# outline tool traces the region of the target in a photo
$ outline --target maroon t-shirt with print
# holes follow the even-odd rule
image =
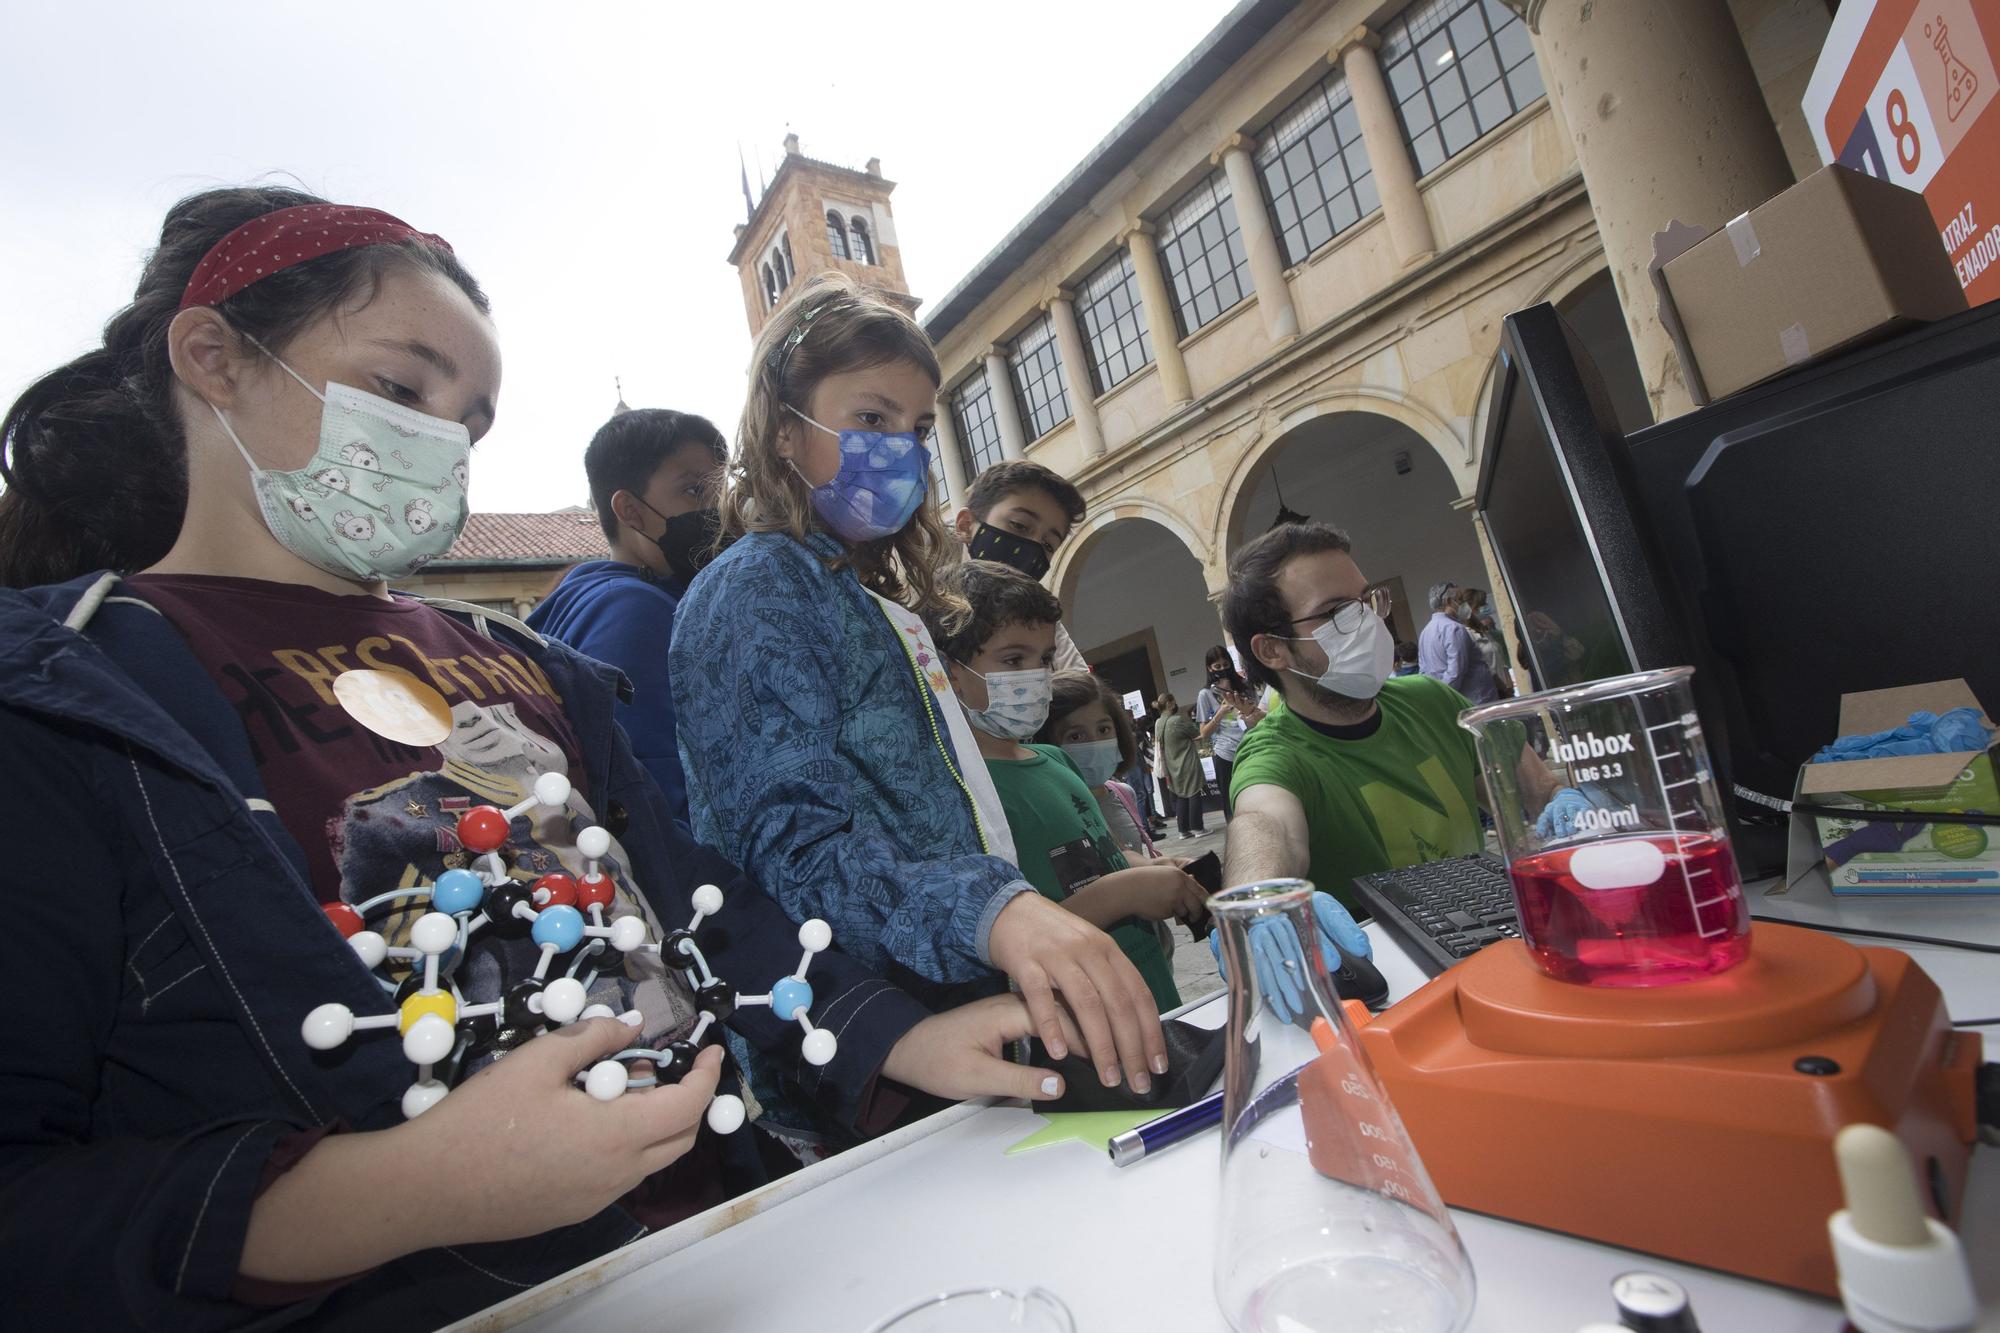
[[[583,785],[580,750],[562,701],[546,674],[519,652],[416,600],[337,595],[298,585],[226,577],[138,575],[125,586],[171,620],[240,718],[270,802],[305,854],[318,899],[356,905],[432,884],[443,871],[475,862],[456,837],[457,817],[475,804],[508,808],[525,801],[542,773],[562,772],[576,785],[563,809],[536,807],[515,821],[504,855],[509,878],[528,882],[559,869],[580,877],[588,868],[576,846],[576,833],[602,821]],[[350,669],[401,673],[434,688],[450,709],[450,733],[436,746],[408,745],[377,734],[343,708],[333,682]],[[578,964],[593,1001],[642,1010],[644,1035],[683,1030],[693,1016],[683,983],[660,968],[658,955],[642,950],[623,957],[566,955],[556,971]],[[535,969],[539,951],[528,938],[502,939],[489,929],[477,937],[451,977],[469,1003],[491,1000]],[[614,839],[603,865],[616,890],[606,917],[643,914],[657,937],[660,923],[631,885],[624,849]],[[419,893],[380,903],[368,913],[368,925],[398,946],[427,902]]]

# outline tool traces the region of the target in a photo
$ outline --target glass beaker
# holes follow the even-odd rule
[[[1284,879],[1233,887],[1207,901],[1220,929],[1228,986],[1224,1109],[1215,1291],[1225,1317],[1235,1333],[1306,1333],[1365,1329],[1381,1333],[1455,1333],[1472,1314],[1475,1289],[1472,1267],[1457,1232],[1335,995],[1319,949],[1311,908],[1314,886],[1305,880]]]
[[[867,1333],[1076,1333],[1073,1317],[1067,1306],[1052,1293],[1038,1287],[1021,1288],[977,1287],[942,1293],[919,1300],[870,1327]]]
[[[1476,707],[1463,713],[1460,724],[1473,733],[1519,910],[1521,933],[1532,957],[1549,975],[1565,981],[1599,986],[1649,986],[1701,979],[1741,963],[1749,954],[1749,914],[1689,686],[1693,668],[1675,667],[1597,681]]]

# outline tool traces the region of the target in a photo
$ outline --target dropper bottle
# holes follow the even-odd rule
[[[1828,1226],[1839,1277],[1841,1296],[1852,1327],[1862,1333],[1970,1333],[1980,1321],[1978,1302],[1959,1240],[1949,1228],[1924,1213],[1910,1159],[1901,1142],[1887,1130],[1871,1124],[1853,1124],[1840,1131],[1833,1144],[1847,1207],[1831,1215]]]

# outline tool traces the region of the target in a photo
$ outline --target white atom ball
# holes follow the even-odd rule
[[[353,1015],[349,1007],[336,1003],[327,1003],[317,1007],[308,1014],[302,1026],[302,1037],[310,1048],[318,1050],[333,1050],[343,1044],[353,1031]]]
[[[444,1083],[434,1078],[413,1083],[406,1091],[401,1102],[401,1109],[406,1119],[414,1119],[442,1099],[448,1090]]]
[[[585,1090],[592,1097],[602,1102],[610,1102],[623,1095],[627,1088],[628,1075],[625,1066],[617,1060],[607,1059],[592,1066],[585,1077]]]
[[[410,936],[411,946],[428,956],[442,955],[452,947],[457,938],[458,924],[453,917],[441,912],[426,912],[412,925]]]
[[[724,1094],[714,1097],[707,1112],[707,1123],[712,1130],[719,1134],[733,1133],[742,1126],[746,1118],[746,1110],[741,1100],[734,1095]]]
[[[802,1044],[803,1053],[807,1062],[815,1066],[824,1066],[832,1060],[837,1052],[837,1041],[833,1033],[825,1028],[817,1028],[805,1037]]]
[[[562,977],[548,983],[541,994],[543,1014],[556,1024],[567,1024],[575,1021],[586,1005],[587,995],[584,985],[573,977]]]
[[[811,952],[818,953],[831,945],[831,927],[823,920],[815,918],[807,921],[799,929],[798,938],[802,947]]]
[[[614,948],[621,952],[629,952],[645,944],[648,932],[645,920],[638,916],[626,916],[612,922],[610,939]]]
[[[414,1022],[403,1037],[403,1047],[406,1058],[413,1064],[424,1065],[433,1064],[447,1057],[455,1043],[455,1031],[452,1024],[437,1014],[428,1012]]]
[[[374,968],[386,959],[386,941],[382,935],[373,931],[362,931],[349,938],[349,943],[365,967]]]
[[[571,793],[571,783],[565,775],[555,772],[547,772],[537,778],[533,788],[537,801],[546,806],[561,807],[566,804]]]
[[[721,889],[713,884],[704,884],[696,889],[692,896],[692,905],[697,912],[711,915],[720,911],[723,905],[724,899]]]
[[[591,826],[582,830],[577,836],[577,849],[586,859],[595,860],[603,858],[608,852],[611,840],[608,831],[598,826]]]
[[[579,1016],[580,1022],[598,1018],[611,1018],[615,1016],[614,1011],[607,1005],[599,1003],[587,1006]]]

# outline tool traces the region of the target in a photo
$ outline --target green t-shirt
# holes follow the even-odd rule
[[[1112,838],[1094,798],[1071,759],[1057,746],[1027,745],[1034,758],[1022,760],[985,760],[1013,836],[1022,875],[1047,898],[1059,902],[1102,875],[1127,867],[1127,861]],[[1162,1012],[1181,1003],[1169,963],[1150,923],[1128,918],[1109,932],[1143,977]]]
[[[1230,786],[1237,802],[1248,788],[1267,784],[1287,789],[1300,800],[1309,827],[1310,880],[1354,909],[1353,878],[1415,863],[1475,853],[1482,847],[1476,792],[1477,760],[1472,736],[1455,720],[1469,702],[1453,688],[1422,674],[1388,679],[1378,697],[1382,723],[1373,734],[1358,740],[1337,740],[1317,732],[1278,701],[1245,738],[1237,754]]]

